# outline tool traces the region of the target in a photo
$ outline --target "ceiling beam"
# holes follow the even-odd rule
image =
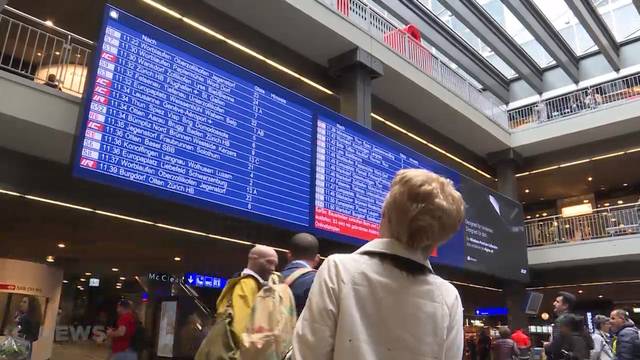
[[[475,0],[450,0],[442,2],[443,6],[449,10],[455,17],[465,25],[486,44],[506,63],[516,71],[526,83],[539,93],[543,93],[543,84],[542,71],[537,64],[524,50],[500,25],[496,23],[486,11]]]
[[[467,73],[472,75],[478,82],[499,99],[505,103],[509,103],[509,81],[494,67],[459,36],[444,24],[433,14],[422,6],[411,0],[383,0],[380,4],[389,12],[399,19],[417,26],[422,33],[428,35],[428,43],[434,46],[448,58],[454,60],[456,64]]]
[[[589,35],[598,47],[614,71],[618,72],[621,68],[621,64],[619,56],[619,47],[615,38],[593,4],[588,0],[565,0],[566,3],[576,17]]]
[[[571,80],[575,83],[579,83],[579,62],[578,58],[571,48],[560,34],[546,17],[531,0],[502,0],[502,2],[516,17],[566,73]]]

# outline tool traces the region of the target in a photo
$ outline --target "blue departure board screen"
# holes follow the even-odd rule
[[[175,44],[183,42],[117,9],[108,7],[104,29],[98,49],[99,56],[90,95],[81,150],[78,160],[79,172],[106,175],[145,187],[228,207],[245,212],[305,226],[309,225],[311,157],[313,113],[290,97],[270,90],[276,86],[262,79],[238,67],[228,70],[216,65],[234,66],[191,45],[189,50],[200,50],[200,56],[185,52]]]
[[[434,262],[518,280],[528,279],[526,250],[521,206],[455,171],[293,92],[114,7],[106,6],[93,69],[90,74],[76,142],[73,170],[78,177],[250,220],[266,223],[296,231],[307,231],[321,237],[358,245],[378,237],[382,204],[396,171],[405,168],[422,168],[450,178],[466,201],[466,220],[451,240],[439,247],[431,256]]]

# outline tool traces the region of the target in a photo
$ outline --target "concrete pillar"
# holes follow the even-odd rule
[[[518,190],[516,174],[516,170],[522,161],[522,156],[513,149],[510,149],[499,152],[488,154],[488,160],[491,165],[495,167],[498,180],[498,192],[510,198],[515,201],[518,201]],[[525,313],[525,302],[527,298],[527,292],[524,284],[518,282],[510,281],[505,284],[504,293],[508,310],[508,322],[511,329],[514,330],[520,328],[525,329],[528,325],[528,319]]]
[[[496,168],[498,183],[498,192],[518,202],[518,191],[516,174],[516,170],[522,161],[521,155],[512,149],[509,149],[493,153],[488,155],[488,162]]]
[[[340,112],[344,115],[366,127],[371,129],[372,80],[383,75],[383,65],[379,60],[361,48],[356,48],[337,56],[329,60],[329,67],[331,75],[339,79],[340,87]]]

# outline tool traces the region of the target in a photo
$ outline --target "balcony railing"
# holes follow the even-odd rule
[[[479,90],[460,74],[454,70],[433,54],[419,41],[408,35],[402,28],[391,21],[379,10],[362,0],[317,0],[362,29],[374,38],[411,62],[424,73],[445,87],[499,125],[508,130],[506,106],[489,93]]]
[[[598,110],[623,103],[640,99],[640,73],[595,86],[584,88],[568,94],[509,111],[509,129],[521,129],[544,124],[549,122],[567,118],[575,115]]]
[[[92,42],[63,30],[9,7],[5,7],[0,16],[0,69],[7,71],[36,82],[76,96],[82,96],[91,52]]]
[[[640,233],[640,203],[598,209],[590,214],[571,217],[554,216],[525,221],[525,232],[527,243],[529,247],[584,241],[588,240],[623,236]]]

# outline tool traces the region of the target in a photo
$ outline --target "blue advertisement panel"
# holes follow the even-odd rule
[[[425,168],[451,179],[464,196],[467,204],[467,219],[457,234],[433,254],[432,261],[519,280],[527,280],[526,257],[521,207],[515,202],[402,145],[371,131],[324,107],[114,7],[106,6],[93,68],[90,74],[79,130],[73,166],[75,175],[82,178],[297,231],[307,231],[326,238],[358,245],[377,237],[381,206],[394,174],[402,168]]]

